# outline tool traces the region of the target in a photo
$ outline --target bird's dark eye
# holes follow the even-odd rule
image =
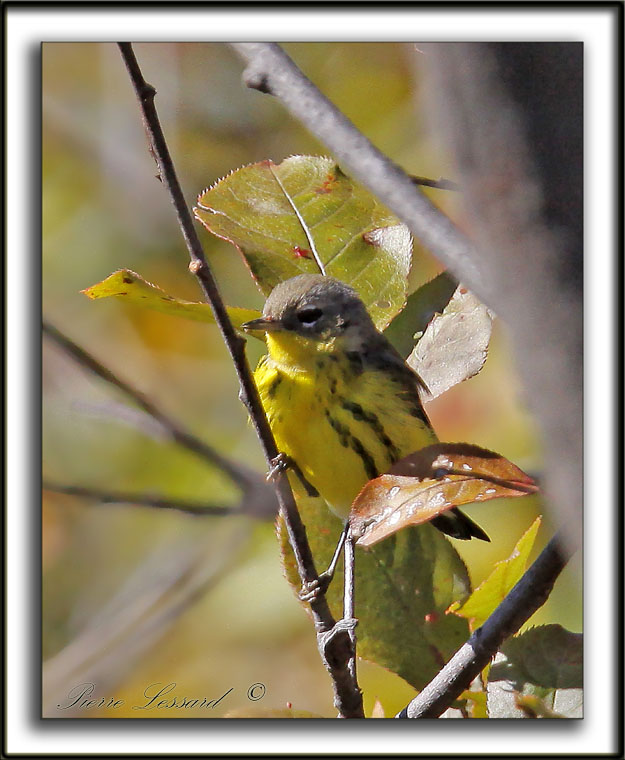
[[[312,324],[318,320],[322,315],[322,310],[318,308],[314,307],[301,309],[297,313],[297,317],[300,322],[308,325]]]

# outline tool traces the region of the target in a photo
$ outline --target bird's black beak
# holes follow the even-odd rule
[[[274,332],[283,329],[281,320],[264,317],[261,317],[242,324],[241,327],[244,331],[249,332],[259,331],[268,332]]]

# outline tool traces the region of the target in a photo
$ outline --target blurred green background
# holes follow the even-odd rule
[[[173,512],[123,505],[104,505],[44,491],[42,516],[44,715],[52,717],[219,717],[287,707],[333,717],[331,685],[318,656],[312,625],[282,577],[272,521],[261,523],[242,518],[194,517]],[[177,297],[200,300],[199,288],[187,270],[187,255],[172,209],[148,152],[138,107],[117,47],[111,43],[47,43],[43,45],[43,311],[46,318],[220,451],[261,471],[265,462],[238,398],[235,375],[216,328],[134,308],[114,299],[91,302],[78,292],[120,268],[132,269]],[[113,389],[80,368],[43,339],[43,474],[56,482],[231,504],[237,503],[238,493],[224,475],[163,439],[157,427]],[[134,46],[146,78],[159,91],[155,102],[188,203],[219,178],[240,165],[302,153],[324,155],[328,152],[272,98],[241,85],[242,63],[226,44],[154,43]],[[299,66],[379,148],[413,175],[454,178],[452,165],[427,135],[419,76],[419,54],[411,44],[300,43],[284,45]],[[489,358],[481,374],[432,402],[427,410],[441,440],[469,441],[501,453],[531,473],[540,473],[541,458],[537,424],[528,415],[503,326],[496,322]],[[492,535],[493,543],[453,542],[467,563],[475,587],[510,550],[538,513],[546,516],[534,555],[553,534],[543,504],[530,497],[471,506],[466,510]],[[263,301],[235,249],[201,230],[200,235],[228,304],[261,308]],[[576,559],[561,577],[551,598],[529,623],[558,622],[575,632],[581,629],[580,563]],[[367,714],[378,697],[387,716],[393,715],[414,693],[400,678],[365,662],[359,668]],[[165,685],[176,682],[171,696],[212,700],[233,689],[215,709],[132,710]],[[116,709],[58,709],[71,703],[70,690],[85,682],[96,683],[92,698],[124,699],[126,704]],[[442,267],[423,250],[416,251],[411,276],[414,288],[429,279]],[[431,190],[430,197],[462,225],[459,195]],[[263,699],[250,702],[246,690],[256,682],[267,686]],[[255,365],[262,347],[250,340],[250,362]]]

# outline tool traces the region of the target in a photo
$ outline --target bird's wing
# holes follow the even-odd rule
[[[361,355],[365,367],[388,373],[399,387],[401,393],[412,406],[414,415],[420,418],[431,427],[429,420],[423,408],[421,397],[424,392],[429,394],[429,388],[416,371],[409,367],[401,356],[384,336],[379,335],[377,340],[366,346]]]

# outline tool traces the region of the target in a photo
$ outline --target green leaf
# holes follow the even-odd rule
[[[423,335],[406,361],[417,373],[425,383],[429,391],[424,399],[431,400],[455,385],[477,374],[485,363],[492,329],[492,317],[490,311],[471,293],[464,286],[459,285],[450,301],[440,314],[436,314],[429,323]]]
[[[509,558],[497,563],[492,573],[471,595],[463,604],[454,604],[450,606],[449,611],[470,621],[471,631],[481,626],[523,575],[541,523],[540,515],[519,540]]]
[[[474,445],[463,443],[437,443],[413,453],[394,464],[388,472],[368,482],[359,493],[352,506],[349,517],[353,535],[358,537],[358,546],[370,546],[410,525],[418,525],[429,521],[446,511],[465,504],[504,497],[518,497],[535,493],[539,489],[532,479],[518,467],[502,456]]]
[[[211,233],[234,244],[241,252],[262,292],[266,295],[280,282],[302,273],[325,273],[348,283],[358,291],[377,326],[383,329],[402,308],[406,300],[407,278],[411,262],[412,244],[408,229],[372,195],[345,175],[331,158],[310,156],[293,156],[277,164],[268,160],[234,171],[198,197],[195,216]]]
[[[538,685],[549,688],[583,688],[583,636],[566,630],[558,624],[550,624],[532,628],[519,635],[507,640],[501,648],[508,661],[524,679]]]
[[[176,298],[168,294],[159,287],[145,280],[138,274],[127,269],[123,269],[115,272],[104,280],[80,292],[92,299],[115,297],[123,298],[127,302],[170,315],[181,317],[195,321],[205,322],[215,324],[212,308],[206,303],[188,301]],[[234,307],[227,307],[228,314],[235,328],[239,328],[242,323],[261,316],[257,310]]]
[[[452,297],[458,284],[457,280],[449,273],[444,271],[428,282],[421,286],[408,297],[405,307],[393,320],[385,331],[385,335],[404,358],[407,358],[429,323],[437,313],[442,313]]]
[[[466,598],[470,592],[470,583],[466,567],[451,544],[433,527],[427,525],[417,528],[410,528],[382,542],[369,551],[356,549],[356,617],[360,620],[356,630],[358,655],[396,673],[418,690],[424,687],[468,637],[467,621],[444,613],[452,601]],[[308,497],[297,500],[318,569],[322,572],[328,565],[342,529],[342,522],[330,513],[322,500]],[[286,577],[295,591],[299,590],[300,582],[281,518],[277,523]],[[326,595],[334,617],[342,618],[342,574],[339,569]]]

